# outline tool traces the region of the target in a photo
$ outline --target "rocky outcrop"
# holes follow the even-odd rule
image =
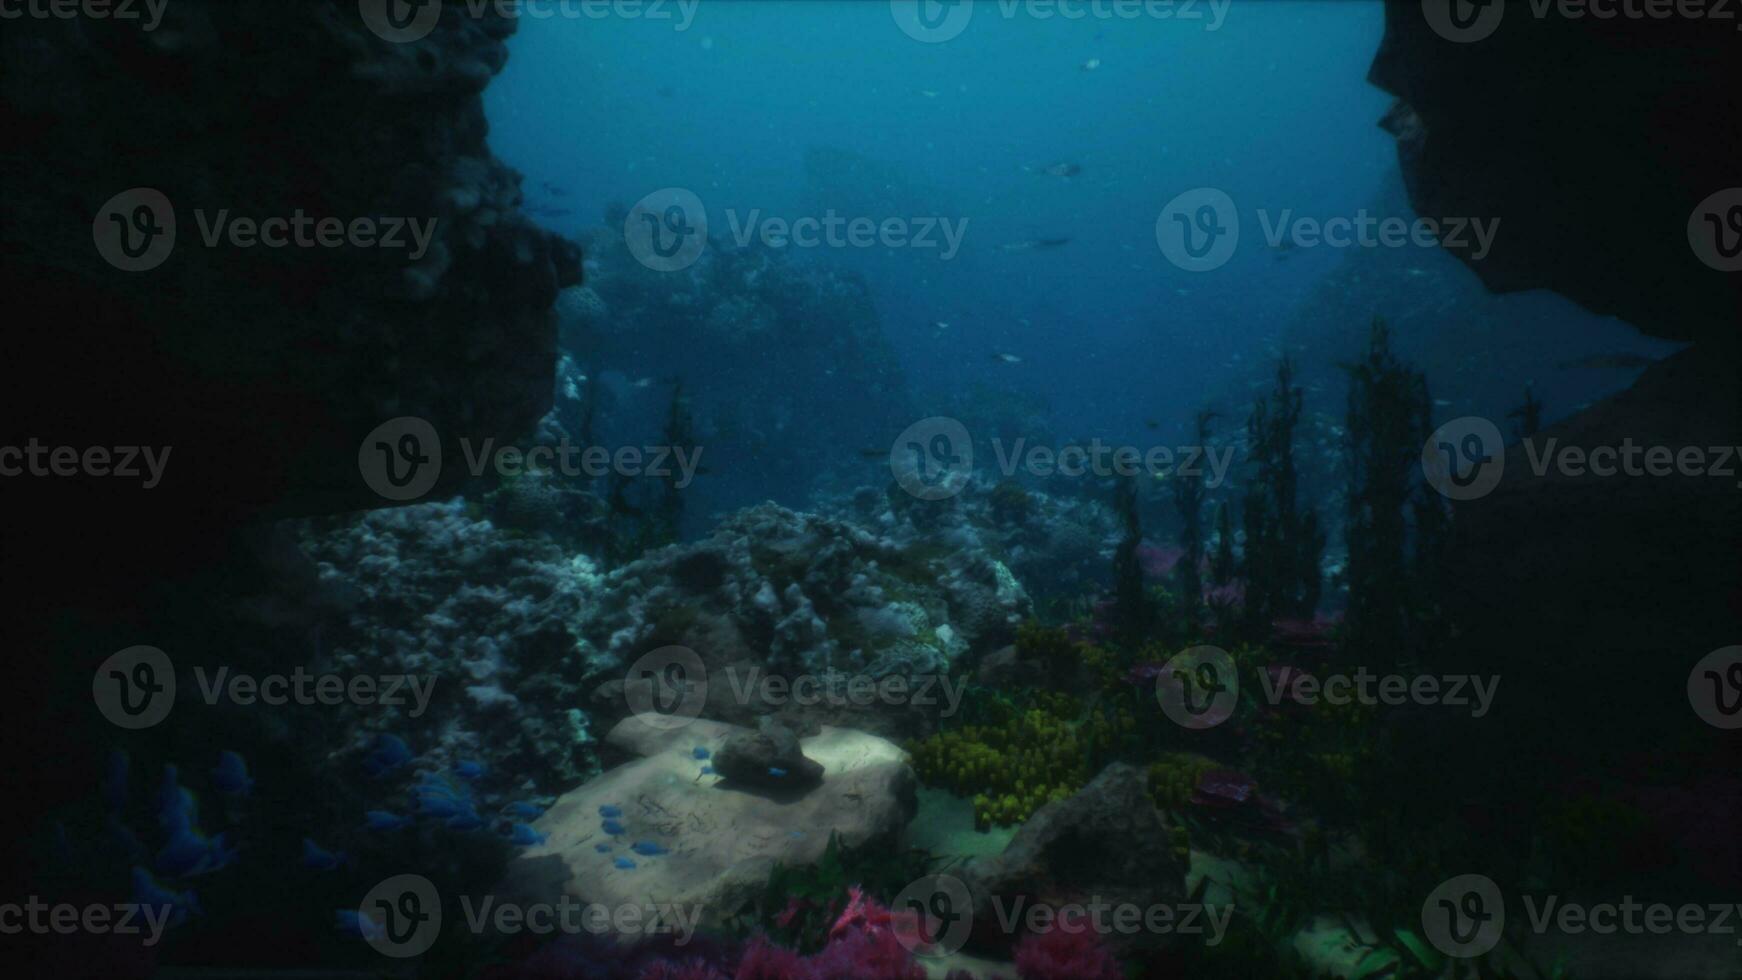
[[[736,726],[700,719],[676,729],[650,726],[631,716],[610,732],[607,742],[636,758],[561,797],[534,826],[546,839],[513,861],[497,894],[552,904],[564,896],[609,906],[678,905],[700,909],[705,925],[720,925],[760,892],[776,862],[792,868],[820,860],[833,833],[848,847],[893,840],[917,811],[917,782],[900,749],[890,742],[858,731],[828,728],[802,741],[802,752],[822,765],[826,773],[815,788],[784,793],[737,787],[704,770],[703,753],[717,754],[732,737],[754,733]]]
[[[734,514],[698,543],[668,547],[612,571],[582,628],[594,662],[626,668],[644,655],[669,645],[693,649],[708,672],[704,716],[748,724],[757,716],[778,711],[801,731],[819,724],[847,724],[884,734],[910,734],[937,711],[913,696],[853,703],[852,690],[827,685],[878,681],[889,677],[939,679],[953,673],[958,660],[1007,644],[1031,610],[1027,595],[1005,568],[965,538],[938,543],[890,538],[847,522],[766,504]],[[825,683],[807,705],[796,696],[770,701],[761,682],[770,678],[787,685],[802,677]],[[592,703],[597,711],[627,713],[620,677],[603,685]]]
[[[353,764],[381,731],[405,739],[422,757],[421,764],[443,770],[462,760],[484,762],[483,787],[507,790],[529,784],[549,793],[595,773],[594,740],[582,703],[587,666],[576,628],[602,581],[592,562],[541,538],[504,531],[457,500],[373,512],[358,519],[311,523],[302,536],[304,548],[318,567],[322,582],[343,605],[321,637],[326,668],[349,674],[408,675],[431,683],[428,706],[340,705],[345,742],[332,748],[336,764]]]
[[[519,177],[490,154],[480,94],[505,61],[516,20],[447,4],[428,38],[398,44],[372,32],[354,4],[257,5],[190,0],[162,5],[163,23],[150,30],[124,19],[29,17],[11,20],[1,45],[0,124],[12,137],[3,156],[11,184],[0,232],[8,304],[45,318],[31,333],[36,357],[74,370],[34,373],[0,416],[53,444],[174,446],[162,483],[148,492],[110,480],[29,481],[49,493],[88,491],[131,517],[197,519],[205,526],[264,514],[293,515],[385,505],[358,475],[358,450],[366,434],[388,419],[409,415],[428,419],[451,450],[458,437],[513,437],[531,428],[548,407],[556,344],[551,307],[559,289],[580,279],[579,249],[537,228],[519,212]],[[176,234],[145,268],[126,272],[106,258],[105,237],[117,219],[131,228],[145,199],[135,190],[150,189],[151,220]],[[456,485],[463,468],[451,466],[445,484]]]
[[[962,874],[975,905],[976,934],[996,935],[999,910],[1039,905],[1056,909],[1099,902],[1115,905],[1128,904],[1145,910],[1158,906],[1176,906],[1185,900],[1185,863],[1168,844],[1169,830],[1160,812],[1154,807],[1143,772],[1128,764],[1116,762],[1070,798],[1045,804],[1020,828],[1001,854],[971,860]],[[1106,939],[1121,945],[1163,942],[1166,935],[1153,932],[1146,934],[1110,934]]]
[[[1553,5],[1540,17],[1534,4],[1450,4],[1475,14],[1467,33],[1432,23],[1423,11],[1450,5],[1388,0],[1384,39],[1369,80],[1400,98],[1384,124],[1398,138],[1400,161],[1416,211],[1425,216],[1500,219],[1491,254],[1467,263],[1493,291],[1550,288],[1599,313],[1617,315],[1653,335],[1678,340],[1735,342],[1742,315],[1742,276],[1713,269],[1690,246],[1690,220],[1712,194],[1742,186],[1742,137],[1733,96],[1739,81],[1736,32],[1731,18],[1700,16],[1562,16]],[[1729,204],[1742,205],[1742,191]]]

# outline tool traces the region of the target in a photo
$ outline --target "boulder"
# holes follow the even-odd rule
[[[511,863],[499,894],[524,902],[558,902],[565,895],[585,903],[643,906],[673,904],[698,907],[705,925],[722,924],[760,891],[776,863],[796,867],[819,861],[833,832],[851,846],[893,839],[917,811],[916,780],[903,752],[888,740],[849,729],[824,728],[820,734],[800,740],[802,751],[824,769],[820,781],[809,790],[778,791],[739,785],[703,771],[732,738],[758,734],[743,727],[702,719],[668,731],[629,717],[612,729],[605,741],[635,758],[562,796],[533,826],[546,837],[544,843],[526,849]],[[618,807],[622,834],[612,834],[604,825],[600,807]]]
[[[1186,864],[1169,844],[1169,827],[1152,802],[1143,772],[1128,764],[1116,762],[1070,798],[1045,804],[1019,829],[1001,854],[974,859],[965,866],[962,875],[973,899],[977,932],[1000,931],[999,910],[1007,916],[1020,900],[1021,908],[1093,903],[1130,904],[1144,910],[1159,906],[1177,906],[1186,900]],[[1153,947],[1166,941],[1165,933],[1107,934],[1109,944],[1122,947]]]
[[[728,737],[713,758],[713,766],[721,777],[733,783],[775,789],[810,786],[822,780],[825,767],[805,756],[797,736],[786,726],[765,718],[761,722],[757,731],[739,732]]]

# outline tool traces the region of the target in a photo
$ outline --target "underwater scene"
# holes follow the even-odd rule
[[[1742,980],[1742,4],[1687,0],[0,0],[0,281],[12,325],[0,408],[7,685],[0,967],[6,977],[208,980]]]

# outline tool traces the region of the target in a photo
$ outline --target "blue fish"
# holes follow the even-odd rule
[[[455,773],[468,781],[475,781],[485,776],[487,770],[485,765],[481,762],[470,760],[457,762],[454,768]]]
[[[448,818],[446,822],[449,828],[459,830],[475,830],[485,826],[485,820],[474,810],[468,804],[465,809]]]
[[[177,766],[166,765],[158,797],[158,818],[160,827],[171,835],[181,829],[196,826],[198,822],[198,799],[192,792],[179,785]]]
[[[341,852],[334,852],[326,850],[306,836],[303,840],[302,865],[306,868],[322,871],[334,870],[345,862],[346,856]]]
[[[234,861],[236,853],[234,848],[229,846],[226,833],[209,838],[196,827],[186,826],[178,828],[155,858],[152,866],[158,874],[174,878],[197,876],[226,867]]]
[[[769,776],[775,778],[783,778],[787,775],[787,771],[785,769],[777,767],[769,767],[767,771]]]
[[[529,822],[537,819],[543,815],[544,809],[534,804],[527,802],[514,802],[507,805],[503,812],[510,816],[517,817]]]
[[[614,867],[621,870],[634,870],[637,866],[633,860],[624,857],[617,857],[613,863]]]
[[[715,769],[710,765],[704,765],[700,771],[702,775],[715,775]]]
[[[387,831],[400,829],[408,825],[412,822],[410,818],[401,816],[390,811],[380,810],[370,810],[365,812],[366,828],[373,831]]]
[[[705,747],[697,746],[692,751],[692,757],[697,760],[706,760],[710,758],[711,754],[710,750]]]
[[[249,775],[245,761],[238,753],[227,750],[221,753],[218,764],[211,772],[213,786],[220,792],[228,795],[247,796],[255,782]]]
[[[598,813],[602,818],[613,819],[619,818],[623,815],[620,807],[613,805],[601,805],[598,809]]]
[[[626,832],[624,826],[619,822],[615,820],[604,820],[601,824],[602,830],[606,833],[613,836],[621,835]]]
[[[594,844],[595,851],[599,853],[608,853],[611,849],[611,845],[602,842]]]
[[[129,757],[124,751],[116,750],[108,754],[105,761],[104,777],[100,785],[104,800],[111,811],[119,811],[125,808],[128,789]]]
[[[412,790],[418,802],[418,812],[423,815],[449,819],[469,815],[475,816],[475,809],[468,792],[434,776],[428,776]]]
[[[524,823],[514,823],[511,832],[511,842],[518,846],[531,846],[542,845],[547,840],[547,835],[537,832],[530,826]]]
[[[357,909],[341,909],[335,911],[335,927],[340,931],[370,940],[378,938],[384,934],[383,927],[373,919],[363,916]]]
[[[647,841],[637,841],[632,845],[631,850],[638,854],[645,856],[656,856],[670,853],[668,849],[655,842]]]
[[[179,893],[161,884],[144,867],[134,866],[132,870],[132,898],[137,905],[163,910],[171,927],[184,923],[190,915],[200,915],[201,911],[196,894],[191,890]]]
[[[398,737],[390,734],[382,733],[376,736],[370,752],[364,757],[363,764],[370,777],[379,779],[395,771],[411,761],[414,756],[404,741]]]

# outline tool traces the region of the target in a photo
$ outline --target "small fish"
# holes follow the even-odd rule
[[[454,770],[457,775],[470,782],[483,778],[488,770],[482,762],[471,760],[466,760],[455,763]]]
[[[365,813],[365,828],[372,831],[387,831],[400,829],[411,824],[412,819],[384,810],[370,810]]]
[[[1453,404],[1451,401],[1443,399],[1434,399],[1433,404],[1438,407],[1448,407]]]
[[[515,823],[512,828],[510,834],[511,843],[520,846],[531,846],[542,845],[547,840],[547,835],[537,832],[530,826],[524,823]]]
[[[701,769],[701,775],[715,775],[715,769],[710,765],[704,765]]]
[[[922,89],[918,93],[927,98],[936,98],[940,95],[936,90]]]
[[[544,814],[544,809],[532,803],[522,801],[518,801],[509,804],[505,807],[503,813],[529,821],[535,820]]]
[[[372,778],[381,778],[395,771],[411,761],[414,756],[404,741],[396,736],[384,733],[377,735],[370,751],[363,761],[364,768]]]
[[[1102,61],[1099,57],[1089,59],[1081,64],[1080,69],[1083,71],[1095,71],[1102,65]]]
[[[613,862],[614,867],[621,870],[634,870],[637,866],[633,860],[624,857],[618,857]]]
[[[630,849],[637,854],[644,856],[655,856],[668,854],[669,850],[656,842],[646,841],[636,841]]]
[[[943,321],[939,320],[932,323],[933,328],[941,332],[950,328],[951,324],[947,321]]]
[[[786,777],[787,773],[785,769],[777,767],[769,767],[767,772],[770,777],[778,779]]]
[[[457,830],[472,830],[479,829],[485,826],[485,821],[477,812],[468,805],[463,809],[448,818],[445,823],[449,828]]]
[[[1022,362],[1022,357],[1009,353],[997,352],[992,355],[994,359],[1006,364],[1018,364]]]
[[[613,836],[618,836],[625,833],[625,827],[617,820],[608,819],[601,822],[601,829],[606,833]]]
[[[540,183],[545,191],[554,197],[564,197],[568,196],[568,191],[561,187],[546,181]]]
[[[1046,166],[1042,172],[1049,176],[1068,178],[1079,175],[1083,169],[1079,164],[1064,162]]]
[[[341,852],[329,851],[317,844],[312,839],[304,837],[302,842],[303,846],[301,863],[303,867],[320,871],[328,871],[336,869],[345,862],[346,856]]]
[[[711,754],[710,750],[702,746],[697,746],[692,751],[692,757],[697,760],[705,760],[710,758]]]
[[[218,763],[211,773],[213,785],[220,793],[235,796],[247,796],[255,782],[249,775],[244,759],[237,752],[226,750],[220,754]]]
[[[603,818],[620,818],[623,814],[621,808],[615,805],[601,805],[598,809],[599,816]]]
[[[362,915],[358,909],[341,909],[335,911],[335,928],[342,932],[359,936],[367,940],[373,940],[384,935],[383,927],[373,919]]]
[[[859,451],[859,456],[864,459],[871,460],[883,460],[888,459],[890,455],[890,451],[886,449],[867,448]]]
[[[185,826],[178,829],[154,859],[153,868],[159,874],[174,878],[193,877],[226,867],[235,860],[236,850],[229,846],[226,833],[209,838],[195,827]]]
[[[599,853],[608,853],[611,849],[611,845],[601,842],[594,845],[595,851]]]

